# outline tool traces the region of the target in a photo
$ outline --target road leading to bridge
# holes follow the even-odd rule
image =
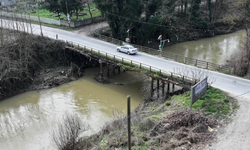
[[[250,80],[243,79],[238,77],[228,75],[212,71],[209,71],[195,67],[186,65],[154,56],[149,55],[144,53],[140,53],[136,55],[129,55],[122,53],[117,52],[116,49],[117,45],[112,44],[92,38],[87,36],[81,35],[67,31],[62,30],[49,27],[42,27],[44,36],[47,36],[54,39],[56,38],[56,35],[58,35],[58,39],[67,41],[71,41],[75,43],[83,45],[112,54],[125,58],[129,59],[145,64],[158,68],[164,71],[176,72],[176,69],[178,73],[182,73],[188,76],[193,77],[194,72],[198,73],[198,75],[203,72],[209,76],[213,81],[212,86],[220,89],[224,91],[238,96],[239,95],[246,98],[250,98]],[[33,33],[40,34],[40,27],[37,25],[32,25]],[[3,26],[11,28],[11,24],[9,20],[3,20]]]

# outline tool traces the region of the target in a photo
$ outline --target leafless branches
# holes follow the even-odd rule
[[[79,115],[66,113],[64,117],[58,123],[53,131],[52,136],[54,142],[59,150],[82,150],[83,148],[81,144],[79,142],[80,137],[83,132],[87,130],[86,126],[84,126]]]
[[[196,80],[199,81],[205,78],[206,77],[208,77],[208,83],[211,85],[215,82],[215,78],[211,75],[210,71],[202,69],[196,68],[193,67],[192,69],[189,67],[184,67],[180,68],[176,68],[175,67],[174,72],[182,76],[186,76]]]

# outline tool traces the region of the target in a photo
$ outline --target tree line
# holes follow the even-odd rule
[[[123,40],[129,35],[133,42],[137,44],[144,44],[153,39],[157,39],[158,35],[163,35],[164,38],[168,38],[172,41],[176,41],[180,40],[184,41],[187,36],[187,33],[197,32],[202,35],[211,36],[215,34],[226,33],[227,30],[232,30],[229,28],[236,24],[241,23],[245,20],[248,22],[245,10],[249,11],[249,0],[94,0],[97,7],[105,17],[111,29],[113,37]],[[127,34],[128,29],[130,29],[130,34]]]
[[[68,13],[71,17],[74,14],[77,18],[78,20],[78,17],[81,11],[83,11],[84,7],[88,7],[89,12],[92,19],[92,15],[90,5],[91,1],[89,0],[45,0],[45,8],[49,10],[51,12],[55,12],[59,15],[58,16],[60,20],[60,13],[64,13],[67,16]]]

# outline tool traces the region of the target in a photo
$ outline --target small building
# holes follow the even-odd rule
[[[0,6],[4,7],[9,6],[15,5],[16,4],[16,0],[0,0]]]

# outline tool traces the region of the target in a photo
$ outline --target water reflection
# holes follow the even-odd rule
[[[131,104],[133,109],[143,102],[140,92],[140,88],[145,77],[141,74],[129,73],[129,72],[113,77],[114,81],[123,83],[123,86],[117,85],[106,85],[96,82],[92,77],[98,72],[99,68],[94,69],[90,69],[85,72],[84,78],[49,90],[27,92],[0,102],[0,142],[1,150],[38,150],[43,148],[46,149],[54,149],[51,140],[51,132],[56,123],[66,112],[71,113],[79,113],[84,123],[91,126],[91,132],[97,132],[105,123],[107,121],[111,119],[113,112],[118,110],[124,113],[126,112],[126,97],[129,93],[132,97],[132,101]]]
[[[245,31],[241,31],[230,34],[217,36],[212,38],[208,38],[195,41],[186,42],[167,47],[164,48],[164,51],[176,54],[187,57],[206,61],[211,62],[218,64],[225,64],[226,61],[230,59],[231,56],[234,52],[239,50],[244,40],[245,35]]]

